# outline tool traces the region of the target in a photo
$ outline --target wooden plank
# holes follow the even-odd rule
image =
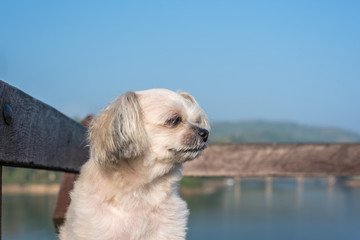
[[[266,176],[333,176],[360,175],[360,144],[211,144],[198,159],[184,164],[184,176],[257,176],[261,177]]]
[[[78,172],[81,166],[88,158],[88,151],[86,139],[86,135],[87,131],[85,127],[64,115],[58,111],[51,107],[0,80],[0,161],[0,165],[46,169],[59,170],[71,172]],[[9,111],[9,106],[12,111]]]

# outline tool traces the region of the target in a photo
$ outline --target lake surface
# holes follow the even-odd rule
[[[332,240],[360,240],[360,188],[347,187],[343,184],[329,185],[327,179],[312,178],[299,181],[292,179],[276,179],[271,181],[257,180],[227,181],[228,185],[214,188],[212,193],[204,194],[187,194],[182,197],[186,200],[191,212],[188,227],[187,240],[243,239],[260,240],[268,239],[285,240],[317,240],[321,239]],[[56,239],[51,217],[56,198],[52,195],[9,195],[3,194],[2,236],[6,240],[41,240]]]

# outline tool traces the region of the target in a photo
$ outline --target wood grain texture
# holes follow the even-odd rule
[[[198,159],[184,164],[184,175],[187,176],[329,176],[360,175],[360,144],[211,144]]]
[[[88,158],[88,151],[86,139],[87,131],[85,127],[64,115],[53,108],[0,80],[0,165],[57,170],[72,172],[78,172],[81,166]],[[11,124],[7,124],[4,119],[3,113],[5,104],[7,104],[12,108],[13,114]]]

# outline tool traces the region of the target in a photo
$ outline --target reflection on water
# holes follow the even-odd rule
[[[324,239],[328,240],[337,239],[360,239],[360,188],[349,188],[342,185],[334,185],[333,178],[327,179],[276,179],[268,178],[264,180],[236,180],[234,185],[222,188],[210,196],[189,196],[185,197],[191,212],[189,223],[188,240],[209,239],[250,239],[254,240],[273,239],[307,239]]]
[[[236,179],[229,181],[222,187],[218,187],[216,191],[211,194],[203,195],[196,194],[182,196],[187,202],[191,212],[189,220],[188,240],[249,239],[253,240],[276,239],[314,240],[323,239],[329,240],[336,239],[357,240],[360,236],[360,188],[350,188],[340,184],[334,184],[334,178],[314,179],[303,178],[293,179],[281,179],[267,178],[260,180],[244,180]],[[2,229],[3,239],[8,240],[57,239],[52,225],[51,216],[56,197],[44,195],[9,195],[3,194],[3,224]]]
[[[55,205],[56,199],[56,195],[11,195],[3,194],[2,205],[2,236],[4,240],[47,240],[56,239],[56,235],[51,218],[53,209]]]

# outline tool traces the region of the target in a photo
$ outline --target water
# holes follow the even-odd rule
[[[52,222],[52,212],[54,208],[56,200],[56,195],[9,195],[3,194],[2,205],[2,239],[7,240],[47,240],[56,239],[56,234]]]
[[[189,219],[187,240],[214,240],[224,239],[231,240],[235,239],[268,240],[274,239],[297,240],[317,240],[321,239],[332,240],[338,239],[351,240],[360,239],[360,188],[347,187],[342,184],[328,185],[326,179],[306,179],[303,183],[290,179],[281,179],[272,181],[252,180],[237,182],[230,186],[217,187],[212,194],[187,194],[182,197],[187,201],[191,214]],[[3,221],[2,232],[4,240],[29,240],[56,239],[55,233],[51,219],[52,212],[56,197],[51,195],[3,195]]]
[[[318,179],[298,184],[295,180],[276,180],[272,184],[261,181],[243,181],[232,186],[222,188],[210,196],[191,196],[186,198],[188,202],[191,213],[189,224],[188,239],[194,240],[201,239],[248,239],[255,240],[274,239],[315,240],[324,239],[328,240],[337,239],[356,240],[360,239],[360,189],[346,187],[341,185],[328,186],[327,181]]]

